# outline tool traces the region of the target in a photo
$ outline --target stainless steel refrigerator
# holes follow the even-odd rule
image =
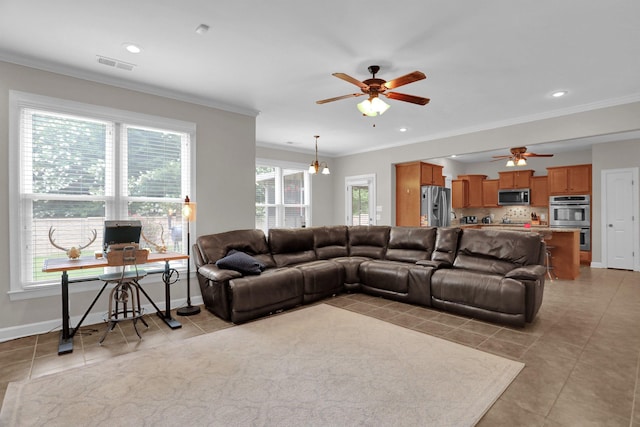
[[[451,189],[437,186],[423,186],[421,189],[421,226],[445,227],[450,225],[451,199]]]

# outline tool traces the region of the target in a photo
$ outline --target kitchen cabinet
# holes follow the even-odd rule
[[[483,207],[483,181],[488,177],[485,175],[458,175],[457,179],[467,181],[468,183],[466,187],[467,197],[467,207]]]
[[[498,207],[498,201],[499,179],[493,179],[489,180],[485,179],[482,183],[482,198],[484,207]]]
[[[548,207],[549,203],[548,178],[547,176],[532,176],[530,179],[530,202],[531,206]]]
[[[509,189],[530,188],[530,179],[533,175],[534,171],[532,170],[516,170],[518,171],[499,172],[499,189]]]
[[[421,188],[424,185],[444,185],[444,178],[442,174],[442,166],[423,162],[412,162],[408,163],[396,164],[396,225],[401,226],[420,226]]]
[[[549,195],[576,194],[590,194],[591,190],[592,168],[591,164],[578,165],[559,167],[551,167],[547,168],[548,174],[548,179]]]
[[[456,179],[457,180],[452,180],[452,197],[451,195],[452,203],[452,209],[463,208],[468,207],[469,203],[468,194],[469,196],[468,184],[469,186],[469,181]]]

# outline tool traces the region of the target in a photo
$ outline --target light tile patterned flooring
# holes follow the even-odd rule
[[[479,426],[640,426],[640,390],[638,386],[640,343],[640,272],[582,268],[579,280],[547,282],[543,304],[535,322],[522,329],[506,327],[362,294],[344,294],[323,302],[384,320],[399,325],[523,362],[526,367],[480,422]],[[105,328],[103,324],[84,326],[75,339],[75,349],[73,354],[57,356],[58,332],[23,338],[0,344],[0,398],[3,398],[8,382],[32,378],[80,366],[93,364],[105,359],[234,326],[203,310],[199,315],[188,317],[176,317],[184,324],[181,329],[169,330],[155,314],[146,316],[149,328],[140,325],[143,340],[137,338],[130,322],[123,323],[110,333],[101,347],[98,342]]]

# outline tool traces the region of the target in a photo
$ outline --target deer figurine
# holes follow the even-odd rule
[[[68,249],[63,247],[56,244],[53,236],[56,228],[50,227],[49,234],[49,241],[54,247],[59,249],[65,252],[70,259],[76,259],[80,258],[81,254],[81,250],[86,248],[92,244],[96,240],[97,236],[97,232],[94,228],[92,231],[93,236],[87,244],[82,246],[76,247],[74,246]]]

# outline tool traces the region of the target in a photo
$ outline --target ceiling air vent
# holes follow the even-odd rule
[[[97,59],[99,63],[111,67],[113,67],[125,70],[130,71],[136,66],[133,64],[118,60],[98,55]]]

